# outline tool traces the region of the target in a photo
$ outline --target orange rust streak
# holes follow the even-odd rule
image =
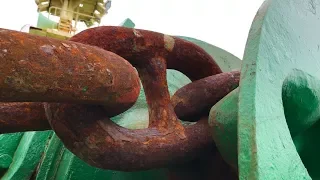
[[[175,112],[180,119],[187,120],[197,119],[202,116],[208,116],[211,108],[216,103],[233,90],[238,87],[240,78],[240,71],[234,71],[232,72],[228,72],[215,75],[211,76],[198,80],[186,85],[175,92],[171,99],[171,101],[174,107]]]
[[[195,158],[213,148],[213,141],[210,134],[210,130],[207,123],[207,118],[204,118],[194,125],[183,127],[187,138],[180,138],[175,131],[171,132],[161,132],[156,128],[152,128],[137,130],[131,130],[120,127],[107,118],[105,116],[103,108],[98,106],[80,105],[54,104],[45,104],[46,110],[51,126],[67,148],[83,160],[93,166],[105,169],[126,171],[145,170],[153,168],[161,168],[179,162],[185,162]]]
[[[0,29],[0,101],[7,102],[29,101],[32,102],[61,102],[91,104],[102,104],[109,107],[108,115],[115,115],[120,113],[131,107],[135,102],[138,97],[140,90],[140,86],[138,74],[135,70],[126,60],[115,54],[95,47],[74,42],[57,40],[4,29]],[[124,93],[126,100],[122,98]]]
[[[145,30],[110,26],[104,26],[86,30],[72,37],[70,40],[100,47],[104,49],[115,53],[125,58],[136,67],[139,72],[144,87],[149,110],[149,127],[157,127],[165,131],[169,129],[175,129],[183,132],[182,128],[170,104],[170,97],[167,85],[166,76],[166,67],[178,70],[185,74],[193,80],[204,78],[204,77],[217,74],[223,72],[208,53],[198,46],[194,44],[184,40],[159,33]],[[184,136],[182,132],[181,136]]]

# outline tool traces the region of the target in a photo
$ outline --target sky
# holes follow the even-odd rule
[[[103,19],[101,25],[118,25],[128,17],[136,24],[136,28],[141,29],[145,29],[172,35],[176,35],[192,37],[210,43],[223,49],[242,59],[247,38],[253,18],[264,0],[112,0],[112,6],[108,13]],[[20,30],[22,26],[27,24],[36,25],[37,21],[37,7],[34,0],[0,0],[1,5],[0,8],[0,28],[16,30]]]

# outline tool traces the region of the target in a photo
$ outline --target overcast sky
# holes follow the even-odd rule
[[[135,22],[137,28],[146,29],[173,35],[179,35],[193,37],[210,43],[226,50],[242,59],[243,54],[246,41],[250,26],[255,15],[263,0],[174,0],[112,0],[112,6],[108,14],[103,20],[103,25],[119,25],[125,19],[129,17]],[[37,19],[37,8],[34,0],[0,0],[1,5],[0,8],[0,27],[8,29],[20,30],[23,25],[28,24],[36,25]]]

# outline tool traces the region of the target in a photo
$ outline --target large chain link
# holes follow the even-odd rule
[[[89,164],[99,168],[125,171],[142,170],[162,167],[191,160],[212,149],[214,145],[208,125],[208,118],[209,108],[238,86],[239,80],[239,71],[223,73],[212,57],[201,48],[190,42],[174,37],[150,31],[119,27],[98,27],[86,30],[74,36],[68,41],[62,41],[6,30],[0,30],[0,61],[2,65],[0,69],[0,101],[9,103],[3,103],[0,107],[0,133],[24,131],[53,129],[64,144],[70,151]],[[118,126],[108,118],[124,112],[132,106],[137,99],[140,89],[139,78],[135,68],[138,72],[144,88],[149,110],[149,127],[145,129],[131,130]],[[178,90],[170,100],[166,76],[166,68],[178,70],[194,81]],[[181,123],[180,119],[196,123]]]

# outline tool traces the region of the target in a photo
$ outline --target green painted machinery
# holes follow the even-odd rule
[[[307,179],[320,179],[320,174],[317,167],[319,157],[317,139],[320,115],[319,111],[320,93],[319,89],[320,81],[320,39],[318,35],[320,31],[320,0],[266,0],[262,5],[254,18],[249,34],[244,56],[242,61],[231,54],[217,47],[202,41],[189,37],[179,37],[199,45],[213,57],[224,72],[241,69],[241,77],[239,87],[230,93],[211,108],[209,119],[213,139],[224,161],[238,171],[238,175],[240,180]],[[80,180],[89,179],[126,180],[157,179],[161,180],[170,179],[167,168],[138,172],[122,172],[100,169],[89,166],[66,149],[53,131],[8,134],[0,135],[0,175],[2,180],[47,179],[61,179]],[[71,36],[73,32],[72,28],[66,30],[62,24],[68,21],[83,21],[90,26],[95,19],[101,17],[87,12],[107,6],[105,1],[97,1],[96,6],[89,6],[91,1],[73,1],[77,3],[76,13],[90,14],[91,19],[86,16],[80,16],[75,19],[63,15],[62,11],[57,10],[56,15],[64,17],[57,23],[53,22],[40,15],[38,25],[34,31],[30,28],[29,32],[44,36],[66,39]],[[135,105],[127,111],[113,118],[113,122],[130,129],[143,128],[148,126],[148,110],[143,88]],[[167,77],[169,89],[171,95],[180,88],[190,82],[186,76],[177,71],[167,69]],[[37,1],[40,11],[49,11],[51,5],[56,6],[60,1]],[[129,18],[120,25],[134,28],[134,24]],[[81,2],[83,7],[92,7],[89,11],[79,9]],[[52,29],[63,31],[63,33],[53,33]],[[70,7],[60,3],[60,7]]]
[[[37,27],[30,27],[30,33],[59,39],[68,39],[77,32],[81,31],[81,26],[79,29],[79,24],[84,23],[86,27],[90,27],[99,25],[102,19],[108,12],[111,6],[111,0],[35,0],[38,7],[39,16],[38,21]],[[50,16],[51,18],[58,19],[58,23],[50,20]],[[44,13],[48,15],[48,18],[44,17]]]

